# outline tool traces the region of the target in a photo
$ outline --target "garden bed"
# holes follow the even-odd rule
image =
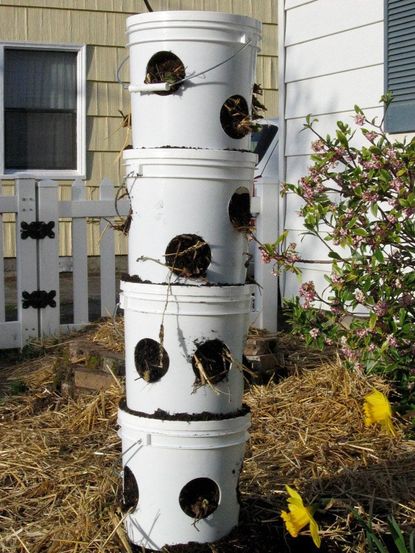
[[[240,483],[241,501],[241,525],[217,544],[174,546],[166,547],[165,552],[225,553],[238,551],[252,553],[315,551],[307,530],[294,540],[285,531],[279,514],[286,506],[286,483],[300,492],[306,504],[321,500],[326,508],[315,514],[322,539],[321,551],[364,552],[364,532],[351,513],[352,508],[366,520],[370,512],[374,533],[384,535],[387,529],[386,517],[392,513],[403,530],[409,532],[415,525],[415,443],[404,436],[409,430],[409,423],[402,419],[395,420],[397,434],[393,439],[376,427],[365,428],[362,405],[365,395],[374,387],[387,393],[388,385],[378,377],[369,377],[347,371],[334,357],[308,350],[296,339],[282,333],[278,338],[278,359],[284,378],[270,378],[267,383],[247,384],[244,400],[252,410],[252,427]],[[116,434],[116,420],[118,404],[123,395],[123,384],[114,380],[114,386],[104,392],[72,398],[59,392],[58,366],[64,372],[66,359],[52,347],[53,354],[18,365],[2,374],[9,383],[22,383],[22,394],[2,396],[0,406],[0,550],[22,553],[111,552],[133,552],[123,529],[119,477],[121,466],[120,441]],[[91,340],[120,349],[122,325],[110,322],[91,332]]]

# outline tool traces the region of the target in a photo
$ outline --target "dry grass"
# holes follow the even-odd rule
[[[366,514],[372,509],[375,528],[382,531],[386,514],[393,513],[404,528],[415,525],[415,444],[403,437],[404,421],[397,422],[397,436],[392,439],[373,429],[365,428],[362,421],[362,400],[373,385],[387,392],[387,385],[378,378],[369,378],[348,372],[337,363],[323,360],[320,354],[312,354],[287,337],[281,337],[280,352],[286,352],[281,361],[292,375],[278,383],[271,382],[266,385],[251,385],[244,399],[251,407],[253,424],[241,482],[242,499],[247,503],[258,501],[255,516],[259,519],[251,525],[260,537],[265,527],[281,527],[278,511],[285,506],[285,482],[296,487],[308,502],[325,498],[333,500],[328,511],[315,515],[322,529],[323,543],[336,543],[339,551],[361,551],[359,534],[349,514],[351,506]],[[98,395],[82,396],[75,400],[63,397],[54,391],[57,357],[46,357],[17,367],[6,376],[24,380],[31,390],[27,394],[0,399],[0,551],[22,553],[131,553],[122,526],[122,515],[118,506],[118,477],[121,467],[120,446],[116,431],[117,406],[123,392],[117,385]],[[92,339],[108,346],[120,343],[121,323],[111,322],[99,327]],[[251,553],[252,549],[241,547],[239,551]],[[259,546],[255,551],[272,551]]]
[[[270,383],[266,386],[252,386],[245,398],[253,413],[250,445],[244,468],[242,487],[244,493],[264,498],[278,510],[286,507],[284,483],[299,489],[307,502],[331,500],[328,511],[317,516],[325,535],[338,542],[351,542],[350,511],[353,507],[362,513],[373,512],[375,527],[385,530],[382,524],[386,514],[393,514],[404,527],[415,526],[415,442],[403,439],[404,423],[396,422],[397,436],[393,439],[376,428],[364,428],[362,407],[364,396],[374,387],[387,393],[387,386],[380,378],[359,376],[345,369],[338,363],[322,365],[285,379],[279,383]],[[356,551],[354,542],[350,550],[346,544],[344,551]]]

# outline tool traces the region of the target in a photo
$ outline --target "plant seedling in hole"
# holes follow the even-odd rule
[[[172,85],[184,79],[186,75],[184,66],[181,60],[176,55],[171,52],[166,51],[162,51],[155,54],[150,60],[147,65],[146,75],[144,81],[145,84],[167,83]],[[176,86],[170,86],[168,91],[157,92],[156,94],[163,95],[167,95],[173,93],[178,89],[178,85]]]

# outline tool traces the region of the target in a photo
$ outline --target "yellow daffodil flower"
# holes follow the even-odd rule
[[[310,528],[310,532],[314,543],[319,549],[321,542],[318,526],[313,516],[313,508],[304,506],[303,501],[299,493],[294,490],[290,486],[286,485],[286,489],[289,496],[288,501],[287,499],[289,512],[283,511],[281,513],[281,518],[284,520],[287,530],[292,537],[297,537],[301,529],[309,524]]]
[[[385,430],[392,435],[396,435],[392,421],[392,411],[391,406],[386,396],[381,392],[375,389],[365,397],[364,406],[365,419],[364,421],[366,426],[369,426],[373,424],[380,423]]]

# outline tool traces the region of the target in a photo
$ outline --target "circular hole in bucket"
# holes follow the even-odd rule
[[[153,339],[145,338],[138,342],[135,348],[135,366],[141,378],[150,383],[155,382],[162,378],[166,373],[169,367],[169,356],[161,344]]]
[[[139,491],[137,482],[135,477],[133,473],[130,468],[126,465],[123,472],[123,490],[122,507],[124,511],[137,507],[139,499]]]
[[[145,84],[166,83],[170,84],[171,88],[167,91],[156,92],[156,94],[163,95],[168,95],[173,93],[178,90],[180,84],[175,85],[175,83],[184,79],[186,75],[184,66],[180,58],[171,52],[167,51],[160,51],[153,55],[148,62],[146,69],[146,75],[144,81]]]
[[[213,384],[218,383],[226,377],[230,369],[232,360],[230,351],[226,345],[218,339],[206,341],[198,346],[192,358],[192,364],[193,370],[196,376],[196,384],[203,385],[208,383]]]
[[[248,189],[240,187],[232,196],[228,208],[229,217],[232,224],[237,230],[242,231],[248,230],[251,222],[252,216],[250,209],[250,195]]]
[[[184,277],[204,277],[211,260],[211,251],[209,245],[200,236],[192,234],[183,234],[175,237],[170,241],[166,249],[165,254],[166,263],[174,273]]]
[[[232,138],[237,139],[243,138],[245,136],[251,131],[251,122],[248,105],[245,99],[239,95],[235,95],[228,98],[223,105],[220,112],[220,120],[222,127],[226,134]]]
[[[217,485],[213,480],[206,478],[196,478],[187,483],[182,489],[179,496],[179,500],[180,506],[185,513],[187,515],[197,520],[205,518],[215,511],[219,503],[219,489]]]

